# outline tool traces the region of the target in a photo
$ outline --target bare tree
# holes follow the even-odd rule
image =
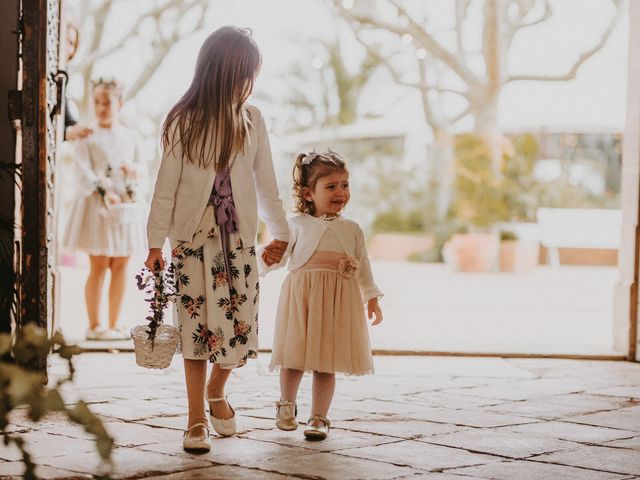
[[[83,83],[83,96],[79,104],[81,115],[87,114],[90,109],[90,96],[86,94],[91,90],[91,82],[98,62],[110,56],[115,55],[134,44],[143,46],[145,54],[136,56],[135,62],[143,62],[143,68],[126,91],[127,100],[134,99],[155,74],[174,45],[184,38],[202,29],[207,11],[212,2],[208,0],[152,0],[146,3],[146,8],[140,13],[131,12],[138,15],[133,25],[123,33],[119,33],[117,38],[107,35],[107,29],[110,23],[117,20],[116,8],[123,5],[122,0],[96,0],[92,2],[84,0],[77,6],[74,17],[82,22],[78,24],[82,44],[86,45],[82,50],[85,54],[71,65],[71,73],[80,73]]]
[[[279,108],[288,107],[283,113],[283,117],[290,117],[285,123],[281,117],[279,130],[289,132],[307,128],[312,125],[318,127],[346,125],[355,122],[358,116],[358,102],[364,89],[374,70],[381,66],[377,56],[368,53],[357,63],[346,64],[344,49],[340,37],[337,33],[335,37],[328,35],[321,38],[301,39],[295,38],[301,48],[301,60],[293,62],[287,73],[283,78],[287,85],[286,96],[281,99],[274,98],[272,92],[258,92],[257,97],[268,102],[276,102]],[[301,122],[298,117],[302,111],[307,116],[306,121]]]
[[[446,31],[434,31],[425,11],[400,0],[358,1],[331,0],[332,4],[351,27],[361,45],[384,65],[396,83],[415,89],[420,93],[425,118],[434,135],[432,178],[441,178],[449,156],[449,132],[464,119],[471,118],[475,132],[484,136],[493,147],[497,141],[497,107],[500,94],[506,84],[521,81],[539,81],[550,82],[567,81],[575,78],[581,66],[603,48],[615,27],[622,9],[623,0],[607,0],[612,6],[612,13],[603,30],[595,35],[593,44],[580,53],[563,74],[518,74],[509,68],[509,53],[516,35],[520,32],[549,20],[553,14],[551,0],[456,0],[453,25]],[[482,8],[482,36],[480,50],[469,48],[465,34],[470,10],[478,6]],[[411,45],[413,62],[408,71],[406,61],[400,65],[396,58],[407,59],[407,45]],[[458,111],[451,113],[448,109],[452,104],[459,105]],[[389,44],[397,46],[389,53]],[[443,213],[441,198],[439,212]]]

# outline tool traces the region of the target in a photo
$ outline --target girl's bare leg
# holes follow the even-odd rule
[[[280,386],[281,396],[280,400],[296,402],[297,394],[304,372],[300,370],[281,368],[280,373]]]
[[[232,369],[221,368],[215,363],[212,369],[207,387],[207,398],[217,398],[224,397],[225,393],[225,387],[227,380],[231,373]],[[210,402],[211,411],[214,417],[218,419],[228,419],[232,417],[233,413],[227,402],[217,401],[219,402]]]
[[[188,407],[188,427],[200,423],[208,424],[205,408],[204,397],[207,368],[207,360],[194,360],[184,359],[185,380],[187,389]],[[194,436],[204,435],[205,429],[199,427],[192,431]]]
[[[319,415],[326,417],[331,404],[335,389],[335,374],[329,373],[313,372],[312,395],[312,415]]]
[[[109,260],[109,266],[111,273],[111,277],[109,291],[109,328],[115,329],[119,318],[123,300],[126,283],[127,264],[128,264],[129,257],[111,257]]]
[[[96,329],[100,324],[99,313],[105,274],[109,264],[109,258],[104,256],[95,256],[89,255],[90,263],[90,271],[85,288],[85,298],[87,311],[89,322],[89,329]]]

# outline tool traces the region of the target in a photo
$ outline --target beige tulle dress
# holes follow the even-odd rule
[[[362,285],[362,280],[372,278],[365,250],[358,255],[348,255],[343,246],[347,242],[341,241],[340,235],[352,235],[353,225],[360,231],[356,224],[339,219],[334,224],[324,230],[315,251],[304,265],[289,272],[282,286],[278,308],[270,369],[282,367],[299,370],[360,375],[374,372],[363,297],[382,296],[381,292],[374,286],[374,295],[362,293],[372,291],[371,286]],[[320,219],[316,221],[332,221]]]

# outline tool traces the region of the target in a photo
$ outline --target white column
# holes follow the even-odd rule
[[[618,260],[619,268],[619,277],[615,285],[614,328],[614,349],[627,353],[629,360],[640,360],[640,348],[638,348],[639,300],[638,296],[639,244],[640,162],[640,1],[630,1],[629,6],[629,17],[630,27],[629,32],[627,110],[622,163],[622,200],[623,220],[621,242]]]

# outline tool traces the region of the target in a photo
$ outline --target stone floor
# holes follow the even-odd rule
[[[71,403],[82,397],[99,414],[115,439],[113,478],[214,479],[428,479],[441,480],[488,479],[521,480],[621,480],[640,479],[640,363],[570,360],[390,356],[376,358],[376,376],[339,378],[331,417],[334,426],[328,441],[312,443],[304,440],[301,431],[282,432],[274,428],[273,419],[278,380],[276,374],[267,372],[268,354],[234,372],[228,387],[229,397],[239,416],[239,434],[229,439],[214,437],[210,454],[192,455],[181,450],[181,433],[186,421],[181,361],[177,358],[168,370],[150,371],[136,367],[132,353],[94,353],[78,356],[75,385],[66,390],[65,399]],[[12,429],[25,437],[44,478],[90,478],[99,464],[93,441],[79,428],[56,416],[34,425],[27,420],[24,411],[12,417]],[[22,470],[16,450],[0,446],[0,478],[18,477]],[[310,380],[306,376],[301,387],[299,421],[309,414]],[[58,360],[51,367],[52,377],[65,371]]]

